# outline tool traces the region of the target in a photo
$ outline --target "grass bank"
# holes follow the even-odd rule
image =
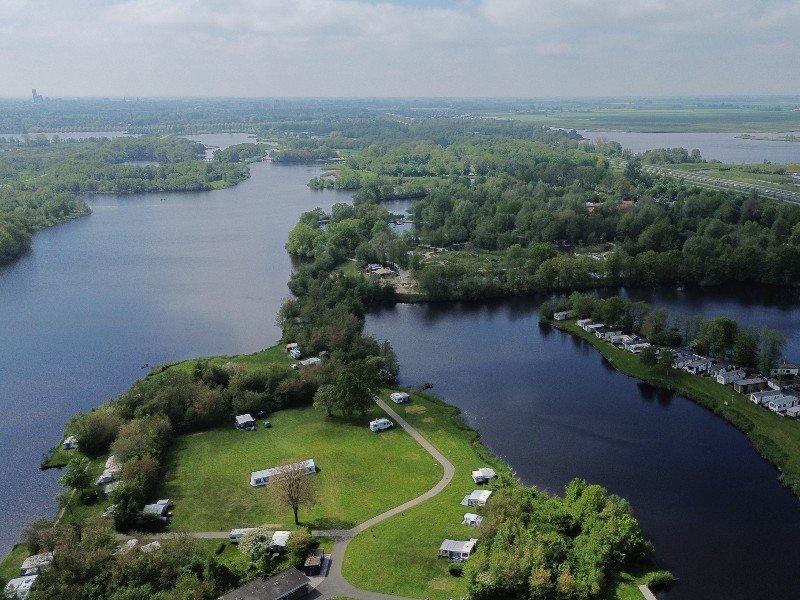
[[[713,411],[745,434],[759,454],[781,471],[780,480],[800,497],[800,422],[779,415],[754,404],[747,396],[734,392],[730,386],[722,386],[710,377],[691,375],[678,369],[665,369],[659,366],[651,367],[642,364],[638,356],[615,347],[582,330],[572,321],[552,323],[557,328],[583,339],[596,348],[618,371],[651,384],[680,394]]]

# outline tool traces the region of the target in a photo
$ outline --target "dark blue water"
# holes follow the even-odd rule
[[[276,343],[281,333],[274,320],[281,302],[287,295],[291,264],[284,248],[288,232],[303,211],[351,199],[350,195],[330,191],[314,192],[305,185],[320,169],[295,165],[289,167],[260,163],[251,166],[252,178],[233,188],[211,192],[91,198],[92,215],[36,233],[32,252],[0,273],[0,446],[0,554],[4,554],[18,538],[21,528],[38,516],[54,516],[57,471],[41,472],[37,469],[44,452],[58,441],[68,419],[79,410],[87,410],[122,392],[147,372],[139,367],[204,355],[253,352]]]
[[[558,494],[574,476],[598,483],[629,500],[647,535],[655,543],[658,561],[682,579],[667,596],[671,599],[768,599],[797,597],[800,586],[800,503],[777,481],[777,472],[757,455],[741,433],[687,399],[651,387],[617,373],[587,342],[538,324],[537,300],[516,299],[482,304],[435,304],[401,305],[376,311],[369,315],[366,329],[374,335],[388,338],[399,355],[402,383],[413,386],[432,381],[436,395],[460,407],[469,423],[480,430],[488,447],[507,461],[524,482]],[[742,319],[795,326],[799,311],[768,302],[754,306],[706,291],[703,300],[693,295],[690,314],[724,312]],[[673,292],[648,291],[644,294],[656,305],[681,306]],[[784,329],[796,343],[798,331]]]

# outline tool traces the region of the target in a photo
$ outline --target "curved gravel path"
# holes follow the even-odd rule
[[[364,522],[348,530],[328,530],[314,531],[313,535],[333,537],[334,541],[333,551],[330,556],[327,575],[321,579],[315,589],[324,597],[346,596],[362,600],[406,600],[405,597],[382,594],[357,588],[346,581],[342,574],[342,566],[347,546],[355,536],[376,524],[424,502],[440,493],[453,480],[455,468],[449,460],[431,444],[414,428],[381,399],[376,399],[377,404],[435,458],[444,468],[444,473],[440,481],[432,488],[423,494]]]

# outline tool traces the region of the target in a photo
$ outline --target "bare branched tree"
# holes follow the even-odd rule
[[[281,465],[278,469],[278,473],[271,477],[269,487],[276,500],[285,506],[291,508],[294,514],[295,524],[299,526],[298,512],[300,507],[306,507],[312,505],[316,498],[315,479],[309,476],[307,468],[301,463]]]

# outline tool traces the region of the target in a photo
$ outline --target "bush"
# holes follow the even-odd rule
[[[98,409],[89,413],[79,414],[75,419],[72,425],[81,451],[90,456],[98,456],[106,452],[116,436],[120,426],[120,419],[116,414],[106,409]]]
[[[306,529],[293,532],[287,544],[287,550],[290,555],[291,561],[294,565],[300,567],[304,561],[309,552],[318,545],[317,541]]]
[[[644,582],[649,588],[654,589],[669,587],[674,581],[673,575],[668,571],[663,570],[649,573],[644,577]]]
[[[214,551],[215,554],[218,555],[222,554],[224,552],[227,545],[226,542],[220,542],[216,547]]]
[[[456,577],[461,577],[463,574],[464,567],[463,563],[455,562],[451,562],[449,566],[449,572],[451,576]]]

